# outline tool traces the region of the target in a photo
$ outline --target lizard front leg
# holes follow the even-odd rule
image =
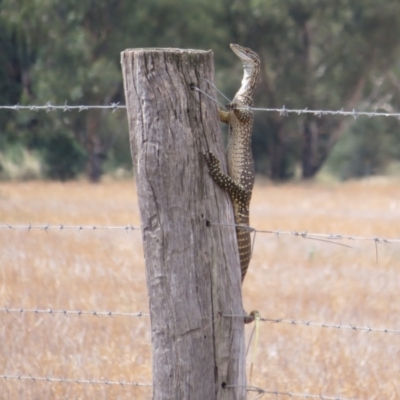
[[[229,124],[229,112],[227,111],[222,110],[218,108],[218,112],[220,121],[225,123],[228,124]]]
[[[236,182],[229,176],[225,174],[221,171],[220,164],[219,160],[216,158],[212,152],[203,153],[203,154],[209,170],[209,172],[215,182],[223,189],[228,192],[233,202],[240,204],[247,204],[251,196],[251,192],[247,190],[241,185]]]

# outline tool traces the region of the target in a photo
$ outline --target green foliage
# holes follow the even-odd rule
[[[387,95],[395,110],[400,104],[398,89],[388,81],[387,72],[393,73],[393,79],[400,75],[397,71],[400,3],[390,0],[336,0],[294,0],[290,1],[268,0],[162,0],[103,0],[0,0],[0,104],[44,104],[49,101],[54,104],[107,104],[124,101],[119,59],[121,50],[132,47],[212,48],[215,54],[217,86],[232,97],[236,91],[242,75],[241,65],[229,49],[229,43],[240,43],[258,52],[262,60],[262,73],[255,100],[256,106],[299,108],[333,109],[371,107]],[[131,170],[126,118],[122,110],[114,113],[92,111],[64,113],[18,113],[0,111],[0,146],[6,147],[19,142],[28,149],[40,149],[49,177],[67,179],[86,170],[89,178],[97,182],[103,171],[103,163],[107,171],[121,167]],[[358,120],[354,130],[343,130],[342,119],[293,116],[289,118],[270,113],[257,113],[253,138],[253,147],[257,172],[279,179],[290,179],[301,164],[304,176],[313,176],[325,162],[338,139],[344,137],[328,162],[349,172],[340,172],[344,176],[356,174],[355,161],[350,168],[348,154],[359,154],[361,172],[365,170],[364,160],[368,159],[372,171],[382,171],[386,159],[396,158],[400,153],[388,134],[376,147],[384,156],[367,155],[376,127],[372,119],[361,128]],[[69,169],[65,165],[58,171],[57,162],[63,156],[76,161]],[[317,131],[313,142],[307,141],[307,136],[313,128]],[[376,81],[384,80],[377,91]],[[55,148],[65,146],[65,152]]]
[[[327,161],[326,168],[334,175],[343,180],[353,178],[357,178],[384,173],[392,160],[400,159],[399,131],[399,123],[395,120],[390,120],[384,117],[378,117],[371,119],[361,119],[354,123],[333,151]]]
[[[27,180],[43,178],[40,155],[33,151],[28,151],[22,143],[17,142],[10,144],[6,147],[1,147],[0,156],[0,180]]]
[[[399,56],[398,40],[400,29],[397,16],[400,12],[400,3],[389,0],[378,2],[341,0],[337,1],[305,0],[286,1],[270,0],[230,1],[226,0],[216,16],[217,20],[224,25],[232,41],[248,46],[260,54],[263,67],[258,91],[256,95],[256,104],[268,107],[279,108],[284,105],[288,108],[330,109],[355,108],[370,94],[371,78],[377,74],[385,74]],[[255,159],[258,171],[266,173],[276,180],[292,176],[293,162],[302,164],[303,176],[313,176],[324,162],[340,135],[341,121],[337,119],[312,117],[284,118],[278,114],[256,115],[259,120],[253,135],[255,155],[261,147],[264,151],[264,157]],[[227,83],[226,74],[217,76],[221,81],[217,84],[233,94],[231,79]],[[314,136],[312,141],[307,142],[307,135],[313,125],[320,134]],[[238,76],[240,72],[238,66],[230,69],[232,76]],[[238,64],[232,58],[232,65]]]
[[[382,139],[382,124],[377,123],[376,120],[365,120],[359,121],[352,126],[350,130],[343,138],[332,152],[327,161],[327,166],[333,174],[337,176],[341,179],[355,178],[372,175],[383,171],[386,166],[388,151],[386,144]],[[376,129],[370,130],[372,124]]]
[[[49,137],[43,151],[43,160],[45,164],[45,173],[48,178],[64,181],[78,177],[76,176],[83,170],[86,160],[86,156],[84,150],[82,149],[74,138],[67,134],[59,134],[57,135],[53,135]]]

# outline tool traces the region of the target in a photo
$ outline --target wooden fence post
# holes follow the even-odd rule
[[[242,318],[223,317],[223,314],[243,315],[239,261],[234,228],[230,226],[214,226],[211,224],[234,224],[232,206],[228,196],[213,181],[209,174],[201,153],[211,149],[221,161],[225,159],[216,106],[211,100],[191,88],[191,83],[215,97],[215,92],[209,88],[205,78],[213,82],[213,54],[210,50],[150,49],[127,49],[121,55],[132,155],[140,209],[152,329],[153,363],[153,400],[181,400],[246,399],[244,326]]]

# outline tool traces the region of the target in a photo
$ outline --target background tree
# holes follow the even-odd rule
[[[253,0],[248,2],[236,1],[225,1],[218,16],[229,31],[233,41],[241,43],[250,47],[260,54],[263,67],[256,101],[258,105],[279,108],[284,105],[288,108],[331,109],[355,109],[369,93],[371,76],[378,71],[383,72],[389,70],[398,56],[398,36],[400,32],[400,25],[397,16],[400,11],[400,4],[389,0],[378,3],[371,1],[354,1],[340,0],[334,3],[329,1],[298,0],[287,2],[276,0]],[[254,149],[258,172],[266,172],[274,179],[283,179],[292,176],[296,162],[301,164],[303,178],[313,177],[320,169],[347,126],[344,119],[327,116],[318,117],[309,114],[301,117],[286,117],[282,115],[266,113],[258,116],[254,139]],[[260,158],[260,152],[267,152],[268,162]]]
[[[160,5],[158,1],[133,1],[109,0],[100,2],[85,0],[52,1],[40,0],[33,2],[29,0],[3,0],[0,4],[1,17],[8,29],[9,37],[17,37],[16,45],[20,49],[26,49],[24,56],[19,58],[16,68],[24,71],[25,77],[20,103],[59,104],[67,100],[71,104],[82,104],[101,105],[124,101],[119,56],[121,51],[129,47],[154,46],[167,46],[188,47],[190,43],[201,45],[206,43],[204,30],[208,23],[199,14],[205,15],[203,4],[193,5],[188,1],[167,1]],[[32,148],[40,148],[51,177],[74,177],[77,167],[61,173],[64,168],[56,168],[57,157],[53,154],[59,136],[59,149],[60,164],[71,165],[83,151],[86,155],[88,177],[95,182],[102,176],[104,160],[118,158],[120,163],[129,165],[130,160],[125,113],[93,110],[89,112],[63,114],[51,113],[39,119],[36,115],[19,119],[19,131],[25,131],[25,143]],[[74,143],[64,144],[74,139],[79,143],[78,147]]]
[[[255,101],[257,106],[320,109],[373,109],[388,96],[395,99],[397,69],[396,62],[399,58],[398,38],[400,33],[400,3],[390,0],[383,0],[378,3],[372,0],[295,0],[284,2],[277,0],[196,0],[133,0],[128,2],[120,0],[95,1],[91,0],[0,0],[0,41],[2,61],[0,65],[0,99],[3,104],[44,104],[49,101],[54,104],[107,104],[124,101],[119,56],[123,49],[135,47],[153,47],[212,48],[215,54],[217,86],[233,98],[242,74],[241,65],[229,49],[229,43],[238,43],[250,47],[260,54],[263,68]],[[6,147],[13,141],[39,154],[49,177],[70,179],[84,169],[92,181],[99,181],[105,167],[130,166],[126,118],[125,112],[91,110],[79,113],[0,113],[0,142]],[[257,113],[253,138],[253,147],[257,171],[276,180],[291,178],[298,166],[303,178],[312,178],[326,162],[339,139],[358,121],[347,118],[307,115],[285,117],[276,113]],[[365,140],[378,126],[365,124],[357,142]],[[380,139],[391,141],[391,130]],[[384,83],[377,86],[379,78]],[[339,149],[347,150],[343,144]]]
[[[28,83],[24,88],[24,94],[21,100],[25,103],[58,103],[66,101],[81,104],[109,104],[118,96],[120,83],[120,71],[110,54],[112,41],[116,39],[112,34],[112,26],[117,22],[119,1],[98,2],[78,1],[64,1],[66,2],[31,1],[3,1],[2,17],[8,20],[9,29],[18,36],[18,47],[28,47],[33,61],[27,67]],[[102,164],[106,154],[119,132],[111,132],[110,127],[115,119],[121,119],[122,115],[103,113],[97,110],[89,113],[49,114],[39,120],[36,116],[27,121],[27,141],[33,148],[47,143],[46,150],[53,153],[58,139],[60,163],[67,165],[74,162],[80,149],[71,143],[65,144],[74,138],[87,153],[87,173],[92,181],[98,181],[102,173]],[[45,154],[44,160],[52,160],[49,166],[55,167],[55,155]],[[54,177],[58,175],[55,171],[63,169],[51,168],[50,176]],[[60,172],[60,178],[71,175]],[[38,122],[32,131],[32,121]],[[68,162],[60,160],[64,155]]]

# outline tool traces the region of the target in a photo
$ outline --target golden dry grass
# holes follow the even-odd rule
[[[374,242],[350,242],[352,249],[297,237],[257,234],[253,259],[244,286],[245,310],[258,309],[262,316],[400,329],[400,303],[398,297],[400,282],[400,244],[379,245],[379,264],[376,264]],[[0,304],[10,307],[126,311],[147,311],[148,307],[140,232],[113,231],[77,232],[6,231],[1,230]],[[400,399],[400,336],[394,334],[370,333],[283,324],[261,323],[259,344],[251,384],[265,389],[338,395],[363,399]],[[0,313],[0,373],[45,376],[151,382],[151,363],[150,328],[148,318],[41,315]],[[365,236],[400,237],[400,186],[398,181],[371,180],[342,184],[292,184],[276,186],[259,183],[254,192],[251,220],[256,228],[352,234]],[[12,224],[27,223],[119,225],[139,224],[135,187],[131,182],[110,182],[96,185],[80,182],[66,183],[0,183],[0,221]],[[60,398],[83,399],[89,398],[106,399],[151,398],[151,390],[146,388],[3,380],[0,384],[0,399],[49,399]],[[247,338],[252,327],[247,327]]]

